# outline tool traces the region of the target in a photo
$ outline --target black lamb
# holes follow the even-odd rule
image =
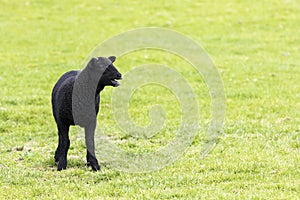
[[[103,90],[105,86],[111,86],[116,87],[120,85],[117,80],[122,79],[122,76],[113,64],[116,58],[117,57],[111,56],[107,58],[104,57],[92,58],[86,67],[83,71],[70,71],[61,76],[55,85],[52,91],[52,110],[57,125],[59,138],[58,141],[58,145],[54,157],[57,164],[57,170],[66,169],[67,163],[67,155],[70,144],[69,135],[69,127],[72,125],[79,125],[85,128],[87,150],[87,154],[86,156],[88,165],[90,165],[94,171],[101,170],[95,155],[94,144],[94,134],[96,123],[96,117],[99,111],[100,96],[99,93]],[[74,111],[79,107],[87,103],[92,104],[92,114],[84,112],[91,112],[84,110],[83,115],[76,114],[77,119],[75,119]],[[80,82],[79,87],[81,87],[83,92],[76,94],[80,101],[74,103],[74,87],[76,80],[78,85],[80,75],[85,80]],[[97,84],[95,86],[91,99],[84,93],[94,87],[88,82],[94,75]],[[84,118],[82,120],[78,118],[78,116]],[[83,123],[82,121],[88,121]]]

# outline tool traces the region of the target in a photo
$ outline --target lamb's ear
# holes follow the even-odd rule
[[[108,59],[112,61],[112,64],[116,59],[116,57],[114,56],[109,56]]]
[[[91,59],[87,65],[87,67],[91,69],[95,67],[93,66],[96,66],[96,61],[99,59],[94,57],[92,58]]]

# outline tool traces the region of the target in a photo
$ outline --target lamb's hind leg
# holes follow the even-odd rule
[[[58,135],[59,137],[58,146],[55,153],[55,161],[57,164],[57,170],[59,171],[63,169],[66,169],[67,163],[67,155],[70,144],[69,135],[69,125],[61,125],[59,124],[57,125],[58,129]]]
[[[95,152],[94,135],[96,124],[96,123],[92,124],[88,125],[90,126],[85,127],[85,137],[87,152],[87,161],[88,165],[90,165],[94,171],[96,171],[100,170],[100,167],[96,158]]]

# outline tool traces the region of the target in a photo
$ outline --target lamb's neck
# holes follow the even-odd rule
[[[99,84],[96,90],[96,94],[99,94],[104,88],[104,86],[100,85]]]

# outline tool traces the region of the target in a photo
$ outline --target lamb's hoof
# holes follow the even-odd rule
[[[97,160],[96,160],[92,162],[88,162],[87,165],[87,166],[91,166],[93,171],[99,171],[100,169],[100,167]]]
[[[65,170],[67,165],[67,161],[63,159],[63,160],[58,161],[57,164],[57,171]]]
[[[99,171],[100,169],[100,167],[96,158],[94,157],[96,156],[94,156],[88,152],[87,153],[87,158],[86,156],[87,160],[87,165],[92,167],[92,170],[95,171]]]

